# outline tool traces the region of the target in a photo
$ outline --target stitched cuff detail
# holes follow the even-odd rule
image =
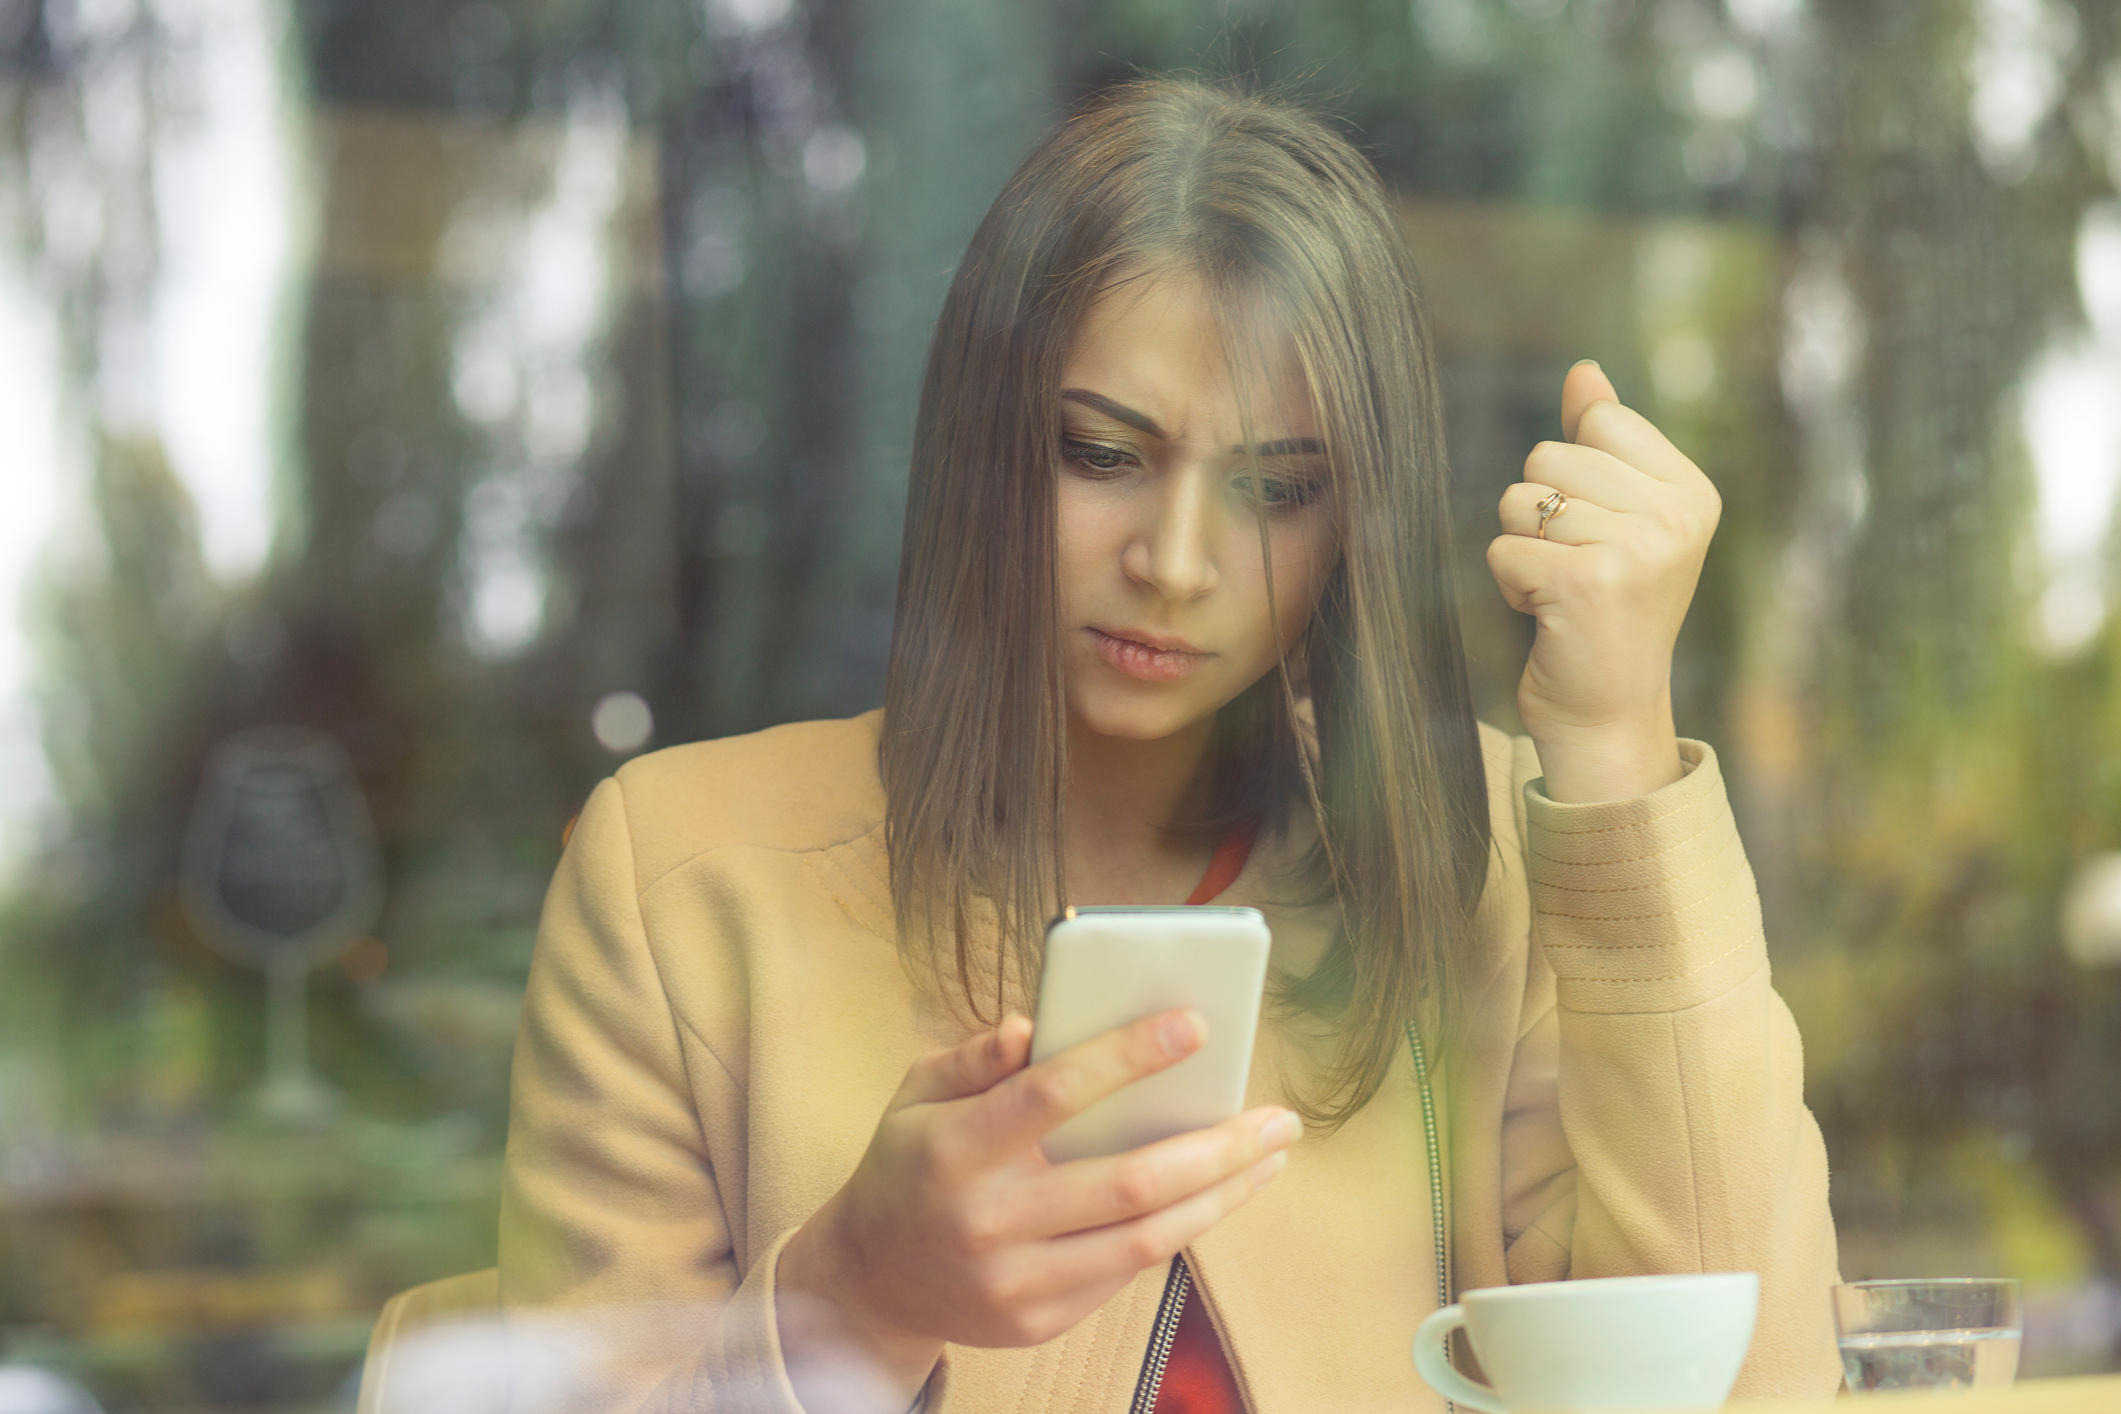
[[[1557,978],[1557,1001],[1571,1011],[1621,1013],[1675,1011],[1714,999],[1752,975],[1766,960],[1755,882],[1739,839],[1714,751],[1701,742],[1680,742],[1684,776],[1675,783],[1632,801],[1564,805],[1546,798],[1537,779],[1525,786],[1527,870],[1536,935]]]

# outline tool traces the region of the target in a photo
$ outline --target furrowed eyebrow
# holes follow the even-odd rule
[[[1081,404],[1160,440],[1168,440],[1167,435],[1153,419],[1100,394],[1088,390],[1071,388],[1062,390],[1060,395],[1063,400]]]
[[[1259,444],[1253,454],[1262,457],[1296,456],[1301,455],[1324,455],[1325,449],[1322,443],[1316,438],[1303,437],[1271,441]],[[1244,451],[1243,447],[1236,447],[1231,450],[1241,455]]]
[[[1168,434],[1150,417],[1093,391],[1072,388],[1061,391],[1062,400],[1077,403],[1161,440],[1168,440]],[[1253,454],[1264,457],[1308,455],[1323,455],[1326,449],[1317,438],[1302,437],[1275,440],[1259,444]],[[1233,453],[1244,454],[1245,448],[1238,446],[1231,449]]]

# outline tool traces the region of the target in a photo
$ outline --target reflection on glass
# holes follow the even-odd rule
[[[276,1119],[316,1122],[337,1107],[339,1095],[310,1070],[307,1054],[307,979],[312,968],[337,958],[373,925],[382,905],[383,879],[373,828],[352,764],[334,739],[319,732],[282,726],[251,729],[221,743],[212,758],[186,834],[182,897],[201,938],[231,957],[268,974],[267,1078],[258,1099],[261,1111]]]
[[[1007,170],[1072,98],[1121,73],[1226,67],[1321,96],[1387,173],[1428,287],[1447,408],[1470,666],[1483,717],[1507,727],[1523,629],[1484,585],[1496,499],[1553,420],[1547,391],[1585,350],[1715,475],[1726,513],[1673,677],[1681,726],[1723,746],[1832,1162],[1845,1274],[2000,1270],[2024,1278],[2028,1374],[2121,1365],[2121,979],[2105,881],[2121,841],[2121,648],[2112,528],[2121,469],[2121,53],[2105,0],[1983,0],[1947,25],[1938,6],[1415,0],[1411,5],[752,0],[271,6],[261,0],[0,3],[0,1025],[0,1248],[0,1358],[63,1368],[111,1407],[311,1409],[351,1375],[382,1299],[427,1279],[490,1266],[509,1054],[538,905],[567,824],[597,780],[633,751],[875,705],[888,630],[913,394],[947,274]],[[345,1103],[299,1150],[256,1124],[250,1101],[271,1052],[259,974],[217,953],[183,901],[184,833],[215,742],[264,722],[298,722],[339,740],[369,804],[390,887],[373,927],[307,982],[307,1062]]]

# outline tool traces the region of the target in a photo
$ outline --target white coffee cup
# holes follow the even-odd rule
[[[1758,1276],[1747,1272],[1644,1276],[1562,1281],[1473,1290],[1423,1322],[1414,1341],[1414,1359],[1421,1377],[1438,1393],[1466,1408],[1500,1414],[1516,1411],[1713,1410],[1722,1407],[1749,1348],[1758,1304]],[[1451,1366],[1448,1353],[1449,1335],[1461,1326],[1492,1386],[1472,1381]]]

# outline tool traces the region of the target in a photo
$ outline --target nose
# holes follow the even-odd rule
[[[1210,593],[1220,581],[1214,550],[1216,514],[1209,477],[1191,468],[1167,474],[1158,495],[1146,499],[1144,521],[1130,537],[1123,553],[1122,567],[1130,579],[1172,602],[1189,602]]]

